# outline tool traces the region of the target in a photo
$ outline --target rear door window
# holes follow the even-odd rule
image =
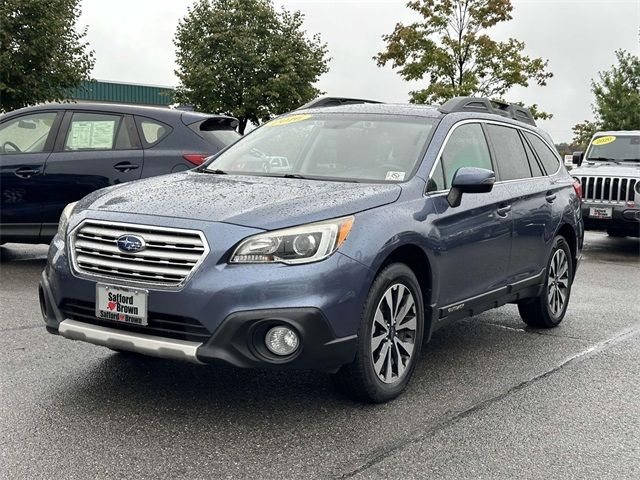
[[[8,121],[0,125],[0,154],[39,153],[44,151],[53,124],[56,118],[57,112],[41,112],[18,117]]]
[[[82,151],[128,149],[134,148],[133,147],[129,132],[121,115],[87,112],[73,112],[64,146],[64,151]]]
[[[546,144],[546,143],[537,136],[528,132],[525,132],[526,137],[529,141],[540,159],[546,171],[547,175],[552,175],[559,169],[559,161],[557,157]]]
[[[487,124],[487,129],[492,146],[495,153],[499,177],[502,181],[519,179],[531,177],[531,172],[525,151],[524,146],[517,129],[505,126],[493,124]]]
[[[449,138],[439,160],[439,165],[436,166],[428,185],[428,190],[441,190],[450,188],[453,177],[458,169],[464,167],[475,167],[493,170],[492,162],[484,133],[480,124],[475,123],[461,125],[455,129]]]

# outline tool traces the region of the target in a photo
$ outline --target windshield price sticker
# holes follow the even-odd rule
[[[279,118],[267,123],[265,126],[271,127],[278,126],[286,125],[306,120],[313,116],[310,114],[302,114],[300,115],[293,115]]]
[[[592,144],[598,146],[605,145],[611,143],[612,143],[616,140],[616,136],[604,136],[593,140]]]

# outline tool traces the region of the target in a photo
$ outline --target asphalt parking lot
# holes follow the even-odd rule
[[[46,247],[10,245],[0,248],[0,477],[5,478],[381,478],[640,478],[640,240],[613,239],[599,233],[587,233],[583,262],[578,272],[567,317],[560,327],[551,331],[526,330],[513,305],[440,329],[425,349],[411,385],[402,397],[386,405],[361,405],[335,394],[326,375],[310,372],[290,373],[214,368],[127,355],[46,334],[39,311],[36,287],[46,253]]]

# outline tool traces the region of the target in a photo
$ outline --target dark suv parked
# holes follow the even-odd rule
[[[25,108],[0,116],[0,242],[22,242],[29,243],[48,242],[56,232],[58,219],[65,206],[100,188],[133,180],[185,170],[201,164],[205,158],[217,152],[237,139],[239,135],[234,129],[237,123],[235,119],[228,117],[160,108],[106,104],[49,104],[40,106]]]
[[[564,168],[547,134],[536,128],[528,110],[475,98],[456,98],[438,108],[413,105],[360,104],[307,108],[282,116],[257,129],[198,169],[114,187],[94,193],[64,210],[40,285],[41,306],[48,331],[70,338],[122,350],[201,363],[225,362],[241,367],[310,368],[332,372],[338,386],[358,398],[381,403],[399,394],[409,381],[424,341],[446,323],[509,303],[517,303],[522,319],[534,328],[556,327],[565,315],[584,237],[578,187]],[[267,172],[253,158],[277,159],[278,170]]]

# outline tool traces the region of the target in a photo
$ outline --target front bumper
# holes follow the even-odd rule
[[[334,371],[353,360],[356,349],[356,335],[362,308],[373,274],[366,266],[339,253],[314,264],[290,266],[278,265],[229,265],[221,260],[225,252],[216,252],[215,248],[182,289],[176,290],[149,289],[148,302],[149,316],[156,315],[174,319],[198,320],[204,334],[198,339],[172,337],[158,331],[148,332],[145,328],[91,319],[90,313],[95,301],[95,279],[81,277],[71,270],[64,242],[55,237],[50,247],[48,263],[40,281],[40,301],[47,330],[70,339],[79,340],[115,349],[132,351],[149,355],[198,363],[227,363],[242,368],[269,367],[307,369]],[[299,350],[287,358],[275,356],[263,348],[265,331],[277,324],[286,324],[298,332],[301,342]],[[85,305],[85,316],[75,316],[68,307],[70,302]],[[106,284],[118,284],[105,280]]]
[[[582,216],[586,230],[613,230],[633,236],[640,236],[640,208],[616,204],[610,204],[600,203],[596,204],[588,203],[584,203],[582,207]],[[590,208],[611,208],[611,218],[601,218],[590,215]]]

